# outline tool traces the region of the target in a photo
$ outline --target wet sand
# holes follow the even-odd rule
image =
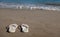
[[[52,11],[38,10],[21,10],[15,9],[17,10],[11,9],[0,9],[0,37],[60,37],[60,11]],[[19,25],[21,25],[23,23],[27,24],[31,27],[30,28],[28,33],[19,32],[21,31],[18,29],[17,29],[15,33],[10,33],[6,32],[7,30],[6,31],[6,26],[10,25],[8,24],[12,24],[15,23]]]

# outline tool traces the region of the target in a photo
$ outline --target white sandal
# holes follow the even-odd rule
[[[29,26],[26,24],[22,24],[21,27],[22,32],[29,32]]]
[[[17,24],[10,24],[9,27],[9,32],[13,33],[14,32],[15,32],[18,26]]]

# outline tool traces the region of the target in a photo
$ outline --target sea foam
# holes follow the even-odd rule
[[[48,10],[55,10],[60,11],[60,6],[56,6],[50,5],[44,5],[38,4],[40,5],[30,4],[21,4],[9,3],[0,3],[0,8],[8,8],[19,9],[31,9],[29,10],[37,9]]]

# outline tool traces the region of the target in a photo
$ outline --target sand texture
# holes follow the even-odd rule
[[[15,9],[17,10],[11,9],[0,9],[0,37],[60,37],[60,12],[58,11],[52,11],[38,10],[21,10]],[[12,24],[15,23],[19,25],[23,24],[24,23],[29,25],[30,27],[28,28],[30,28],[28,33],[19,32],[21,31],[18,29],[18,27],[15,33],[10,33],[6,32],[7,30],[6,31],[6,26],[10,25],[8,24]]]

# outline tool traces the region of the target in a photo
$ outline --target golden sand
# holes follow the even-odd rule
[[[58,11],[52,11],[38,10],[22,10],[14,9],[16,10],[12,9],[0,9],[0,37],[60,37],[60,12]],[[15,24],[21,25],[23,23],[28,24],[30,27],[30,29],[28,33],[23,33],[19,31],[21,30],[17,29],[15,33],[10,33],[6,32],[6,26],[10,24],[14,24],[12,23],[17,23]]]

